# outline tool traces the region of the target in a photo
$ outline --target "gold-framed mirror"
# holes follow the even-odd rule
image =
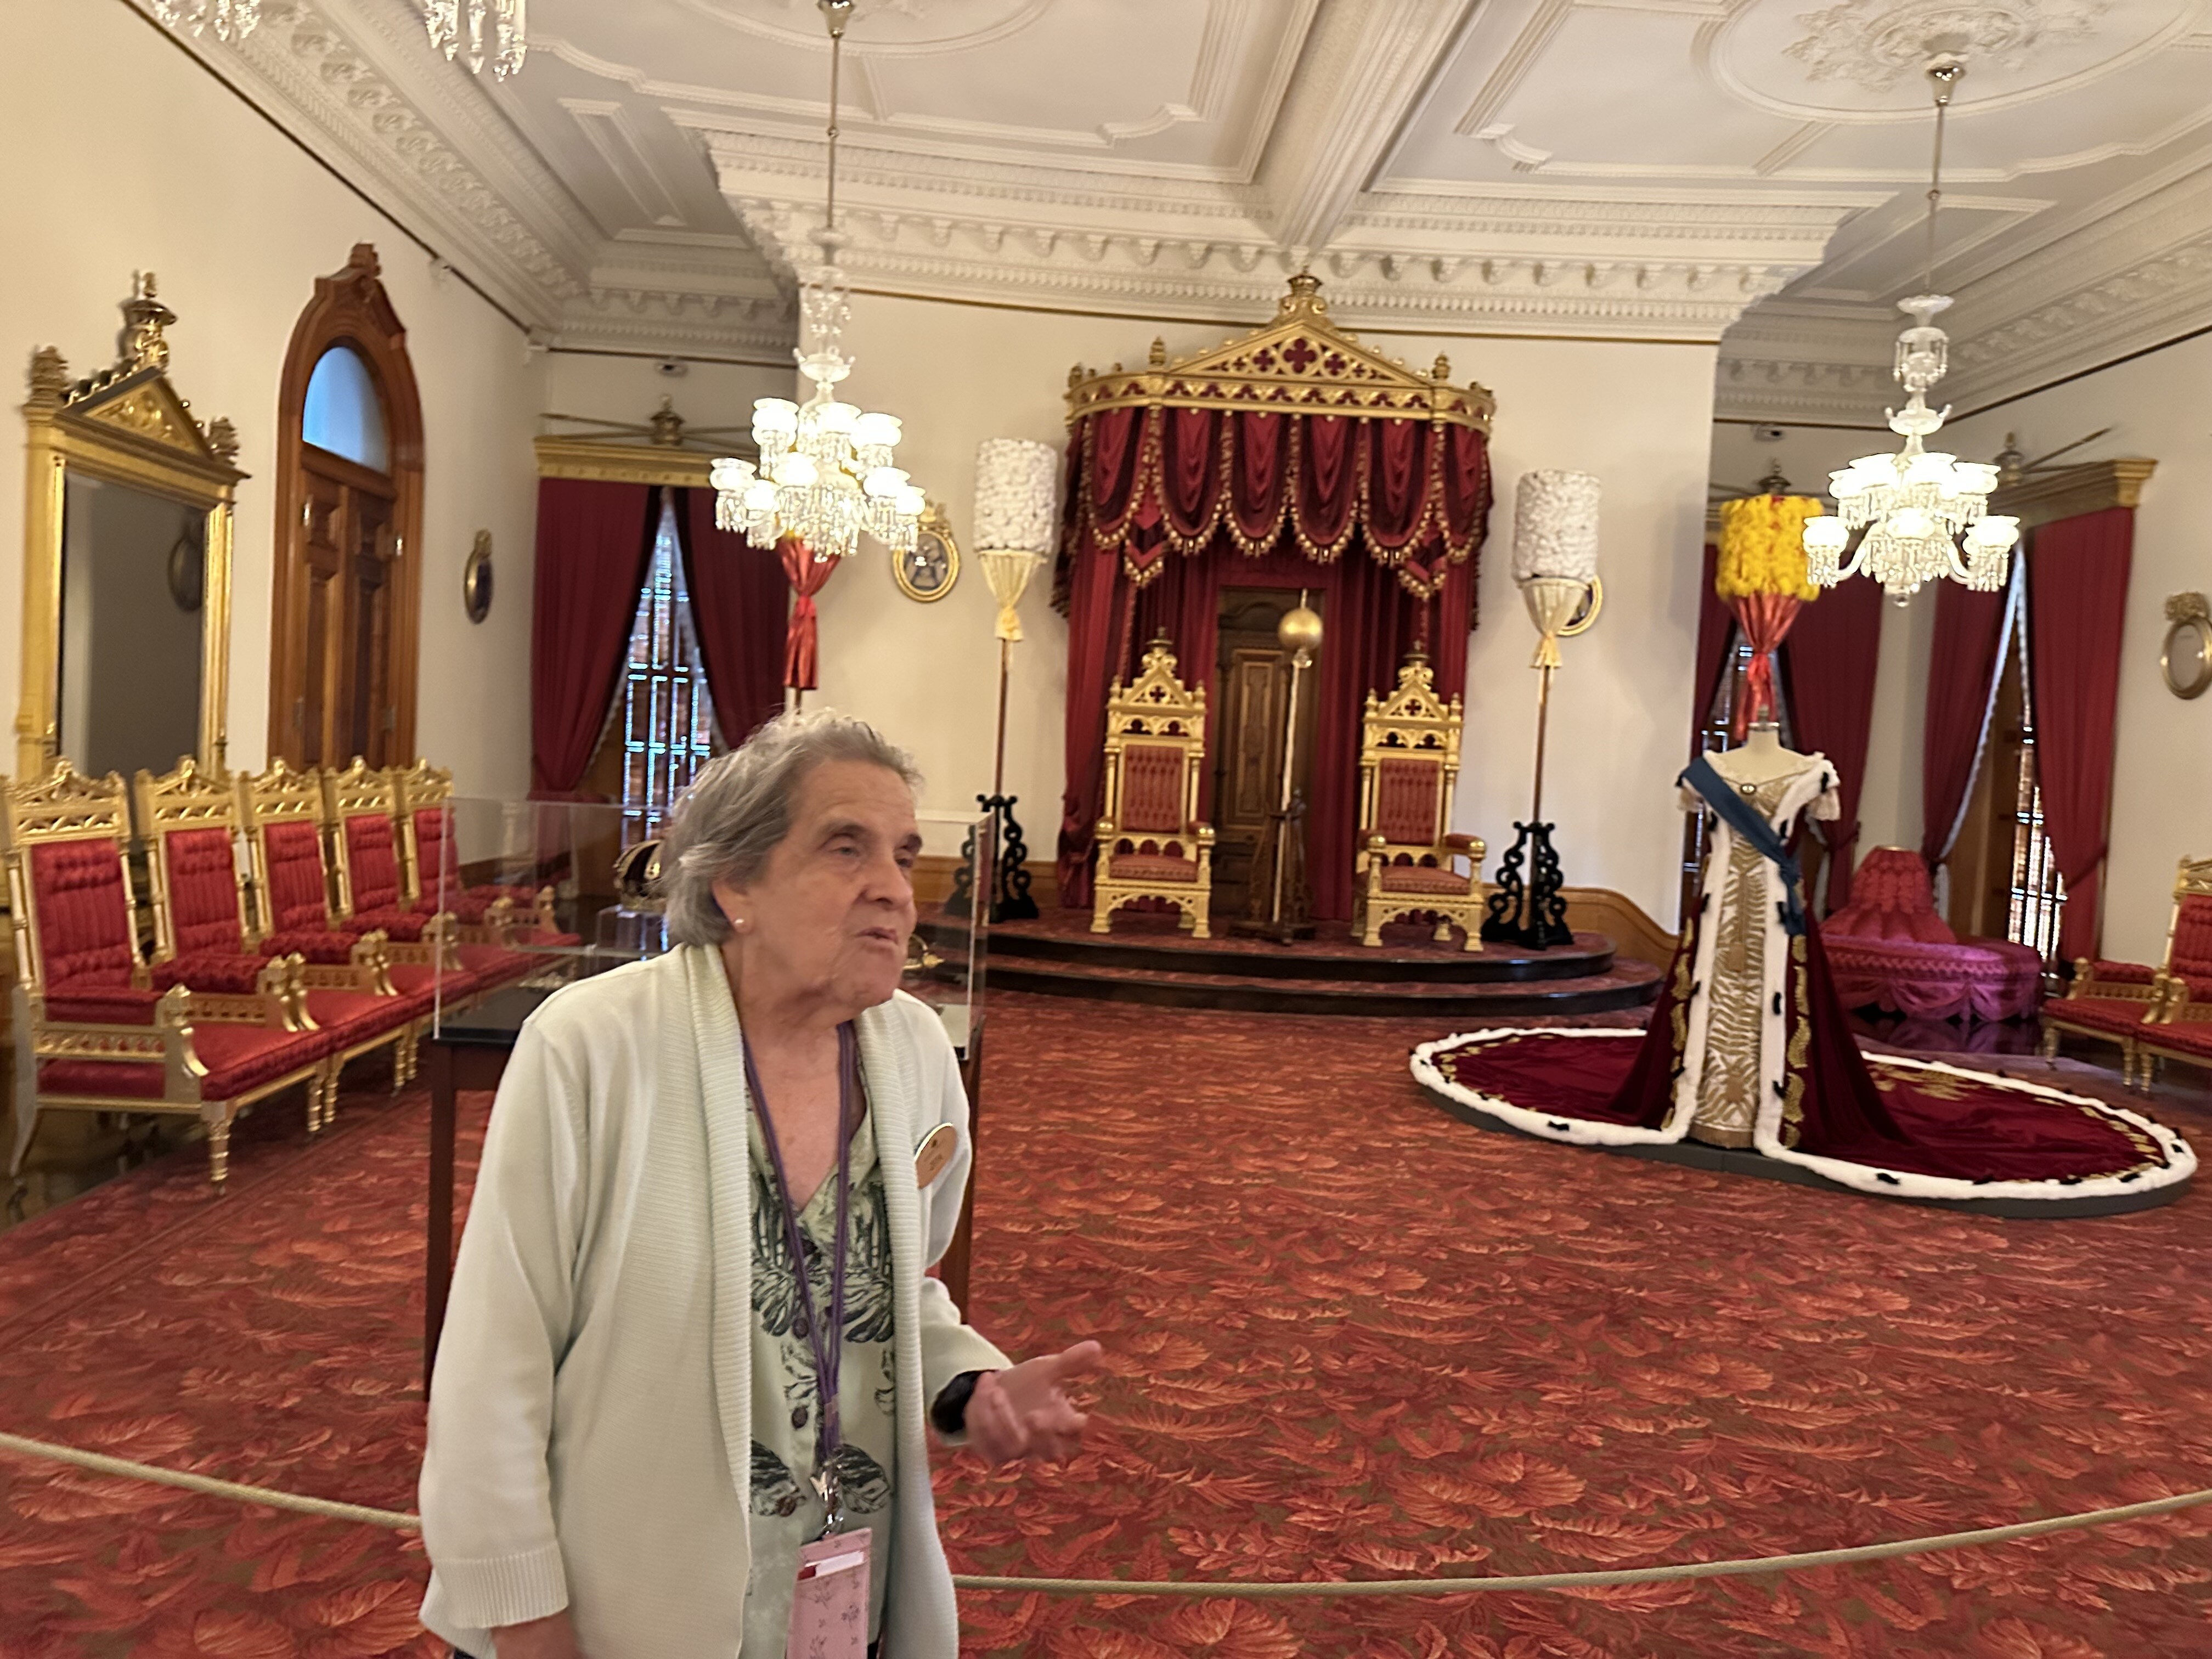
[[[169,380],[167,328],[177,317],[157,299],[152,273],[134,278],[116,362],[88,379],[72,380],[60,353],[48,346],[33,353],[26,417],[27,460],[21,675],[17,724],[17,776],[40,778],[64,755],[85,775],[169,770],[185,753],[219,775],[224,771],[232,555],[238,441],[227,419],[202,425]]]

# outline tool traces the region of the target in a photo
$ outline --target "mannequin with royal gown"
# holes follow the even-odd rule
[[[2178,1191],[2195,1170],[2195,1155],[2179,1134],[2130,1110],[2033,1083],[1907,1057],[1883,1057],[1871,1069],[1847,1025],[1789,842],[1805,818],[1832,819],[1839,811],[1836,771],[1825,756],[1790,750],[1768,724],[1735,750],[1698,757],[1680,780],[1684,807],[1714,811],[1716,823],[1700,888],[1644,1033],[1558,1029],[1475,1031],[1416,1048],[1413,1074],[1452,1109],[1540,1138],[1690,1158],[1686,1142],[1753,1174],[1784,1164],[1828,1183],[1884,1196],[1963,1202],[2133,1205],[2157,1189]]]

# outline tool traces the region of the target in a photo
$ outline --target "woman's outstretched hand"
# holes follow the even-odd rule
[[[978,1378],[965,1413],[965,1428],[969,1443],[994,1467],[1030,1457],[1062,1462],[1078,1453],[1089,1417],[1074,1407],[1066,1389],[1069,1381],[1097,1371],[1103,1351],[1100,1343],[1089,1340],[1055,1354],[1032,1358],[1006,1370],[985,1373]]]

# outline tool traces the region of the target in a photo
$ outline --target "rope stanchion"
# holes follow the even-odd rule
[[[1379,1595],[1452,1595],[1502,1592],[1550,1591],[1795,1571],[1942,1551],[1981,1547],[2166,1514],[2212,1502],[2212,1488],[2125,1505],[1957,1533],[1836,1549],[1646,1568],[1423,1579],[1267,1582],[1087,1579],[954,1574],[953,1583],[961,1589],[1068,1595],[1166,1596],[1195,1599],[1307,1599]],[[393,1530],[420,1530],[420,1516],[232,1482],[0,1432],[0,1452],[69,1465],[101,1474],[138,1480],[234,1501]]]
[[[66,1464],[94,1473],[167,1486],[205,1495],[393,1530],[420,1530],[418,1516],[281,1492],[154,1466],[0,1432],[0,1452]]]

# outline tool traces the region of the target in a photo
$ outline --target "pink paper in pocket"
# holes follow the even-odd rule
[[[866,1659],[869,1632],[872,1532],[864,1528],[833,1535],[801,1547],[787,1644],[787,1659]]]

